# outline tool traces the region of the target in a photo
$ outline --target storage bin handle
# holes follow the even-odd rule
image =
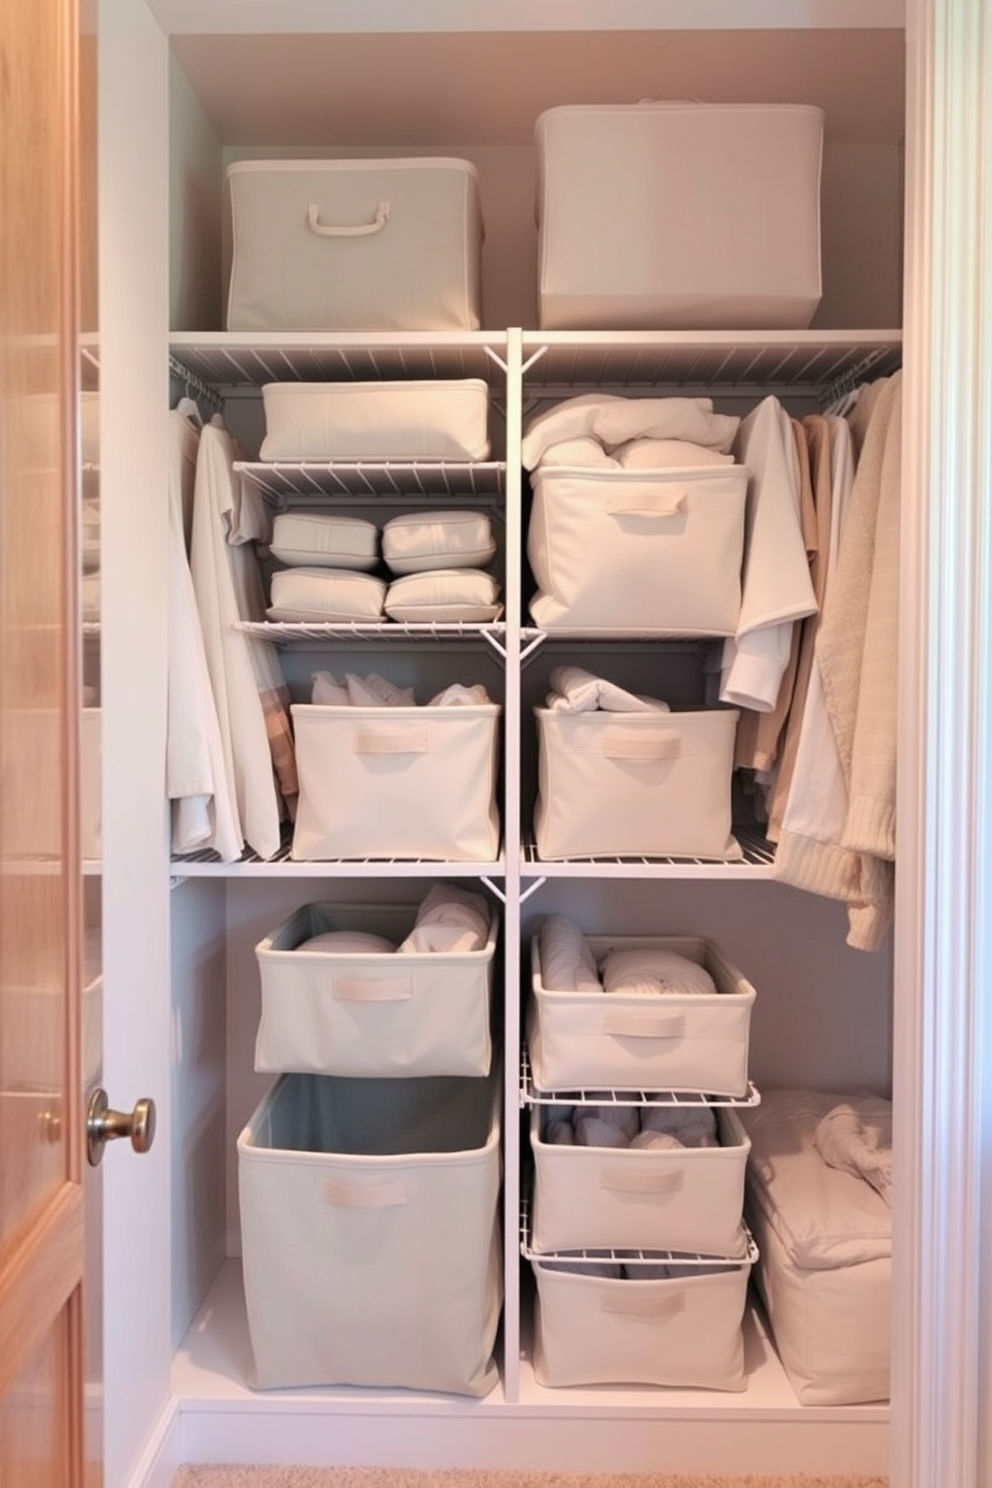
[[[427,729],[411,729],[365,729],[354,732],[352,745],[354,753],[374,755],[405,754],[426,754],[429,749]]]
[[[681,1290],[669,1294],[645,1296],[625,1288],[602,1295],[601,1310],[611,1313],[654,1323],[667,1321],[682,1313],[685,1307],[685,1292]]]
[[[329,1179],[324,1181],[324,1197],[326,1202],[336,1207],[356,1209],[366,1209],[405,1206],[407,1202],[407,1185],[401,1181],[386,1182],[370,1186],[351,1185]]]
[[[349,1002],[393,1002],[409,1000],[413,997],[412,980],[408,978],[392,979],[335,979],[332,985],[332,996],[334,1000]]]
[[[307,203],[307,219],[310,230],[320,236],[337,238],[367,236],[375,234],[383,229],[389,217],[390,208],[388,201],[381,201],[377,203],[374,220],[369,223],[353,225],[335,225],[319,222],[319,206],[314,203]]]
[[[663,487],[655,490],[626,494],[615,490],[608,496],[606,502],[606,511],[613,516],[632,515],[651,517],[669,517],[685,512],[687,497],[685,491],[675,488]]]
[[[660,1039],[676,1039],[685,1035],[685,1014],[681,1012],[665,1012],[653,1010],[609,1008],[604,1009],[604,1030],[610,1035],[624,1037]]]
[[[652,1199],[680,1192],[684,1186],[685,1176],[684,1169],[679,1168],[653,1172],[634,1171],[628,1166],[602,1169],[599,1186],[607,1190],[633,1195],[641,1195]]]
[[[669,732],[629,731],[614,727],[603,732],[603,756],[610,759],[653,762],[677,758],[681,751],[681,739],[678,734]]]

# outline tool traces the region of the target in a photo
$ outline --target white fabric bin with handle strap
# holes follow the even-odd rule
[[[548,1106],[535,1103],[531,1108],[530,1140],[534,1163],[534,1183],[531,1210],[531,1241],[534,1252],[594,1249],[633,1249],[694,1252],[723,1256],[743,1256],[748,1248],[742,1225],[745,1172],[750,1141],[731,1107],[713,1110],[721,1145],[677,1148],[600,1147],[560,1144],[547,1140]]]
[[[606,855],[668,856],[726,860],[741,858],[741,849],[731,831],[731,794],[737,710],[720,708],[625,714],[602,711],[571,713],[536,706],[538,742],[538,791],[533,818],[538,857],[550,860]]]
[[[537,119],[539,260],[538,271],[539,324],[546,329],[791,329],[808,327],[821,298],[820,183],[824,113],[807,105],[648,102],[623,105],[565,105],[548,110]]]
[[[590,636],[632,635],[725,636],[735,633],[740,613],[747,470],[742,466],[705,466],[649,470],[603,470],[549,465],[533,471],[533,498],[526,549],[538,591],[530,603],[531,618],[543,629]]]
[[[228,166],[233,228],[233,250],[227,310],[227,329],[242,331],[295,330],[478,330],[481,324],[481,252],[483,228],[476,169],[469,161],[444,157],[427,158],[244,160]]]
[[[244,1282],[256,1385],[261,1388],[330,1385],[396,1387],[484,1396],[497,1381],[493,1349],[502,1301],[502,1262],[498,1204],[501,1175],[498,1082],[486,1079],[355,1080],[303,1074],[282,1075],[239,1134],[237,1143]]]
[[[493,862],[499,849],[499,814],[495,803],[500,705],[359,707],[295,704],[291,706],[300,787],[291,857],[306,861],[342,858],[393,858]]]
[[[336,905],[316,902],[298,909],[255,946],[261,986],[261,1013],[255,1045],[255,1070],[274,1072],[307,1072],[358,1077],[388,1077],[444,1075],[481,1076],[489,1073],[491,1062],[490,1010],[497,923],[493,914],[485,947],[478,951],[415,952],[398,949],[415,924],[415,906]],[[363,949],[343,950],[332,944],[306,945],[311,937],[347,931],[384,937],[398,947],[394,952]]]
[[[489,390],[481,378],[369,382],[274,382],[261,387],[267,429],[260,448],[261,461],[385,461],[484,461],[490,450],[488,430]]]
[[[545,986],[542,976],[539,940],[535,935],[531,944],[531,992],[526,1017],[532,1078],[539,1090],[611,1089],[619,1091],[674,1091],[739,1099],[747,1094],[750,1022],[757,991],[714,942],[697,936],[634,937],[587,937],[588,946],[599,963],[612,950],[657,949],[687,958],[710,973],[716,993],[654,993],[559,991]]]
[[[555,1387],[595,1384],[641,1384],[740,1391],[746,1388],[742,1325],[751,1263],[706,1267],[684,1266],[663,1277],[652,1277],[632,1264],[621,1277],[597,1275],[595,1269],[560,1270],[554,1261],[533,1261],[537,1290],[535,1313],[534,1371],[538,1384]]]

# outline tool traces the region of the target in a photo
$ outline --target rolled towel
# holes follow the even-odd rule
[[[683,1147],[704,1147],[720,1145],[716,1115],[712,1109],[704,1105],[682,1106],[667,1106],[658,1105],[640,1108],[640,1127],[642,1132],[652,1131],[665,1133],[676,1138]]]
[[[583,1114],[574,1120],[575,1145],[600,1148],[627,1148],[632,1137],[620,1127],[592,1114]]]
[[[647,947],[609,950],[603,959],[601,969],[604,988],[607,993],[646,995],[671,994],[688,995],[717,994],[717,987],[710,973],[702,966],[685,956],[659,948]]]
[[[466,953],[484,950],[488,940],[490,919],[486,900],[482,895],[447,884],[434,884],[430,889],[418,909],[413,930],[401,944],[401,950],[408,952]]]
[[[546,699],[546,705],[551,711],[568,712],[587,712],[600,710],[614,712],[670,712],[668,704],[661,700],[631,693],[606,679],[597,676],[580,667],[566,665],[553,668],[550,674],[551,690]]]
[[[385,937],[368,932],[342,930],[319,933],[301,942],[295,949],[299,950],[333,952],[344,954],[367,953],[371,954],[394,953],[396,949],[395,943]]]
[[[890,1100],[873,1096],[859,1096],[842,1102],[835,1106],[818,1122],[814,1135],[814,1144],[827,1165],[864,1179],[891,1207],[892,1199],[892,1110]]]
[[[574,1121],[584,1114],[591,1115],[623,1132],[629,1142],[640,1128],[638,1108],[634,1106],[606,1104],[583,1107],[576,1107]]]
[[[548,991],[602,992],[602,986],[594,957],[580,929],[567,917],[555,914],[547,917],[543,922],[539,931],[539,954],[541,982]]]
[[[684,1145],[677,1136],[672,1133],[647,1128],[640,1131],[634,1136],[630,1143],[630,1148],[662,1150],[682,1150]]]

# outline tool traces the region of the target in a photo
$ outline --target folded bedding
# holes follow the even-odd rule
[[[401,952],[474,952],[483,950],[488,942],[490,918],[486,901],[482,895],[451,885],[433,885],[419,907],[413,929],[400,945]]]
[[[840,1102],[821,1118],[814,1133],[814,1143],[822,1158],[830,1166],[865,1180],[890,1206],[892,1201],[892,1110],[890,1101],[872,1096],[857,1096]]]
[[[382,557],[393,574],[402,575],[435,569],[478,568],[489,562],[495,554],[496,546],[489,518],[484,513],[473,511],[429,511],[400,515],[386,522],[382,530]]]
[[[530,471],[537,467],[550,447],[568,440],[594,439],[609,455],[635,438],[676,439],[703,446],[724,454],[729,453],[740,422],[739,417],[715,413],[710,398],[641,398],[596,394],[579,395],[556,405],[531,420],[525,433],[522,446],[523,465]]]
[[[384,610],[391,619],[401,622],[470,622],[483,623],[497,620],[503,611],[499,600],[499,586],[491,575],[481,570],[466,568],[449,568],[414,572],[395,579],[390,584],[384,598]]]
[[[381,621],[387,584],[371,574],[349,570],[308,566],[298,566],[275,571],[271,578],[270,605],[266,612],[270,620],[293,623],[370,622]]]
[[[321,670],[311,674],[311,704],[318,706],[343,707],[418,707],[414,689],[407,687],[401,687],[376,673],[369,673],[363,678],[351,673],[346,674],[344,681],[340,683],[330,671]],[[432,697],[425,706],[430,707],[455,707],[488,705],[491,701],[484,684],[450,684]]]
[[[597,676],[577,666],[562,666],[553,668],[550,674],[551,690],[546,699],[546,706],[553,711],[575,713],[603,710],[613,712],[669,712],[669,705],[661,700],[631,693],[606,679]]]
[[[604,989],[608,993],[646,995],[703,995],[716,994],[718,990],[713,978],[705,968],[687,957],[661,948],[645,947],[610,951],[604,958],[601,970]]]

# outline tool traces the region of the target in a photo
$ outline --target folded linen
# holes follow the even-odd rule
[[[594,393],[579,395],[554,406],[530,421],[522,443],[523,464],[529,471],[535,468],[550,445],[582,437],[594,437],[609,452],[635,438],[677,438],[728,453],[740,423],[739,417],[715,413],[710,398],[642,398]]]
[[[659,948],[646,947],[609,951],[602,961],[601,972],[605,992],[615,994],[655,995],[662,994],[693,995],[717,994],[716,984],[705,967],[680,954]]]
[[[567,665],[553,668],[550,674],[551,691],[546,698],[546,706],[553,711],[574,713],[600,710],[614,712],[669,712],[669,706],[664,701],[631,693],[606,679],[598,677],[580,667]]]
[[[475,706],[488,704],[491,700],[483,684],[466,685],[462,684],[452,684],[430,699],[428,706],[438,707],[461,706]]]
[[[630,1144],[631,1136],[621,1127],[599,1116],[587,1113],[580,1116],[574,1121],[575,1145],[602,1148],[627,1148]]]
[[[543,922],[539,932],[541,979],[543,987],[550,991],[570,991],[601,992],[602,988],[594,957],[578,927],[563,915],[550,915]]]
[[[720,1145],[715,1112],[708,1106],[694,1104],[690,1106],[654,1106],[640,1108],[640,1130],[666,1133],[676,1137],[683,1147],[710,1147]]]
[[[430,889],[418,909],[413,929],[400,945],[401,952],[460,953],[482,951],[487,944],[489,931],[489,914],[484,896],[452,885],[435,884]]]
[[[675,1150],[682,1149],[685,1145],[679,1138],[672,1133],[655,1130],[648,1128],[638,1132],[630,1142],[630,1147],[635,1149],[662,1150]]]
[[[892,1110],[890,1101],[876,1096],[861,1096],[844,1100],[835,1106],[818,1122],[814,1134],[814,1145],[828,1166],[862,1178],[891,1206],[892,1200]]]
[[[606,1104],[576,1108],[573,1120],[577,1128],[580,1120],[589,1117],[602,1122],[624,1135],[628,1144],[632,1140],[640,1128],[638,1107],[623,1105]]]
[[[396,950],[395,943],[386,937],[369,932],[341,930],[319,933],[304,940],[294,949],[298,950],[332,952],[339,954],[374,954],[391,953]]]
[[[620,467],[626,469],[656,469],[722,465],[731,465],[735,463],[733,455],[682,439],[636,439],[623,445],[613,451],[613,458]]]
[[[412,688],[399,687],[376,673],[368,673],[364,679],[348,672],[345,679],[349,703],[354,706],[410,706],[415,704],[415,696]]]

